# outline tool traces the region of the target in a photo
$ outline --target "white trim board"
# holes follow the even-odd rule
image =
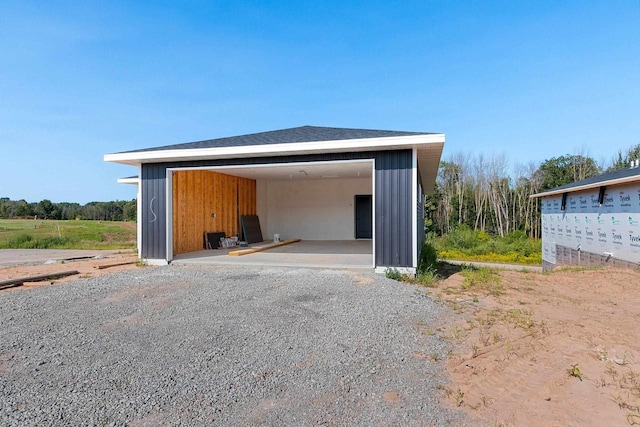
[[[371,181],[372,189],[371,187],[372,201],[372,268],[376,268],[376,190],[376,164],[375,159],[372,159],[371,165],[372,169],[372,176]]]
[[[173,183],[173,171],[168,169],[166,171],[166,212],[167,212],[165,220],[166,232],[166,261],[169,262],[173,260]]]
[[[417,193],[418,177],[417,154],[415,147],[412,151],[412,200],[411,204],[412,210],[412,244],[413,248],[412,252],[412,264],[414,268],[417,268],[418,260],[418,240],[417,236],[418,230],[418,218],[417,200],[418,196]]]
[[[137,236],[137,243],[138,259],[142,258],[142,196],[142,186],[140,185],[140,181],[138,181],[137,191],[136,196],[136,204],[137,210],[136,214],[137,222],[136,228]],[[142,173],[142,168],[140,165],[138,168],[139,178]]]
[[[104,161],[135,165],[142,163],[221,158],[263,157],[278,154],[285,154],[290,155],[329,152],[372,151],[414,148],[414,145],[435,144],[444,144],[444,134],[424,134],[408,136],[325,141],[241,146],[182,149],[175,149],[114,153],[104,155]]]
[[[382,274],[386,274],[387,270],[393,270],[398,272],[402,274],[408,274],[415,275],[416,273],[416,268],[412,267],[395,267],[377,266],[379,267],[375,267],[375,273]]]
[[[122,184],[126,184],[139,185],[140,181],[139,177],[130,177],[128,178],[119,178],[117,179],[117,183]]]
[[[143,259],[142,261],[146,264],[152,266],[165,266],[169,264],[169,263],[167,260],[163,259]]]

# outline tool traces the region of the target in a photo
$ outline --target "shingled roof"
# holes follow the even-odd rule
[[[136,150],[127,151],[123,153],[129,153],[153,151],[210,148],[253,146],[279,144],[345,140],[424,135],[429,135],[434,133],[379,130],[340,128],[308,126],[302,126],[293,128],[228,137],[156,147]]]
[[[535,198],[561,194],[567,192],[592,189],[605,185],[610,185],[640,181],[640,167],[625,167],[627,168],[607,172],[597,176],[592,177],[572,183],[568,184],[531,196]]]

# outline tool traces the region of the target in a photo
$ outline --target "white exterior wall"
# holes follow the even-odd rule
[[[257,209],[264,240],[272,240],[275,233],[279,234],[281,239],[298,238],[305,240],[354,240],[354,195],[372,194],[372,178],[361,179],[341,179],[266,181],[257,180]]]
[[[565,211],[561,210],[562,194],[542,198],[542,230],[543,260],[556,264],[555,244],[573,249],[599,254],[609,254],[614,258],[635,263],[640,262],[640,184],[623,185],[607,187],[603,205],[598,204],[598,189],[569,193],[567,197]]]

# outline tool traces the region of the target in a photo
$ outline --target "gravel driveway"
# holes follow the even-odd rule
[[[0,425],[297,425],[458,425],[466,423],[461,414],[438,404],[438,385],[446,382],[441,366],[430,359],[446,357],[447,345],[434,334],[424,333],[445,310],[418,289],[371,273],[324,270],[245,267],[201,267],[169,266],[132,270],[71,283],[0,293]]]

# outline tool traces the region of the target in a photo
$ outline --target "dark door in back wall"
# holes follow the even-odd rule
[[[355,239],[372,239],[372,195],[355,195]]]

